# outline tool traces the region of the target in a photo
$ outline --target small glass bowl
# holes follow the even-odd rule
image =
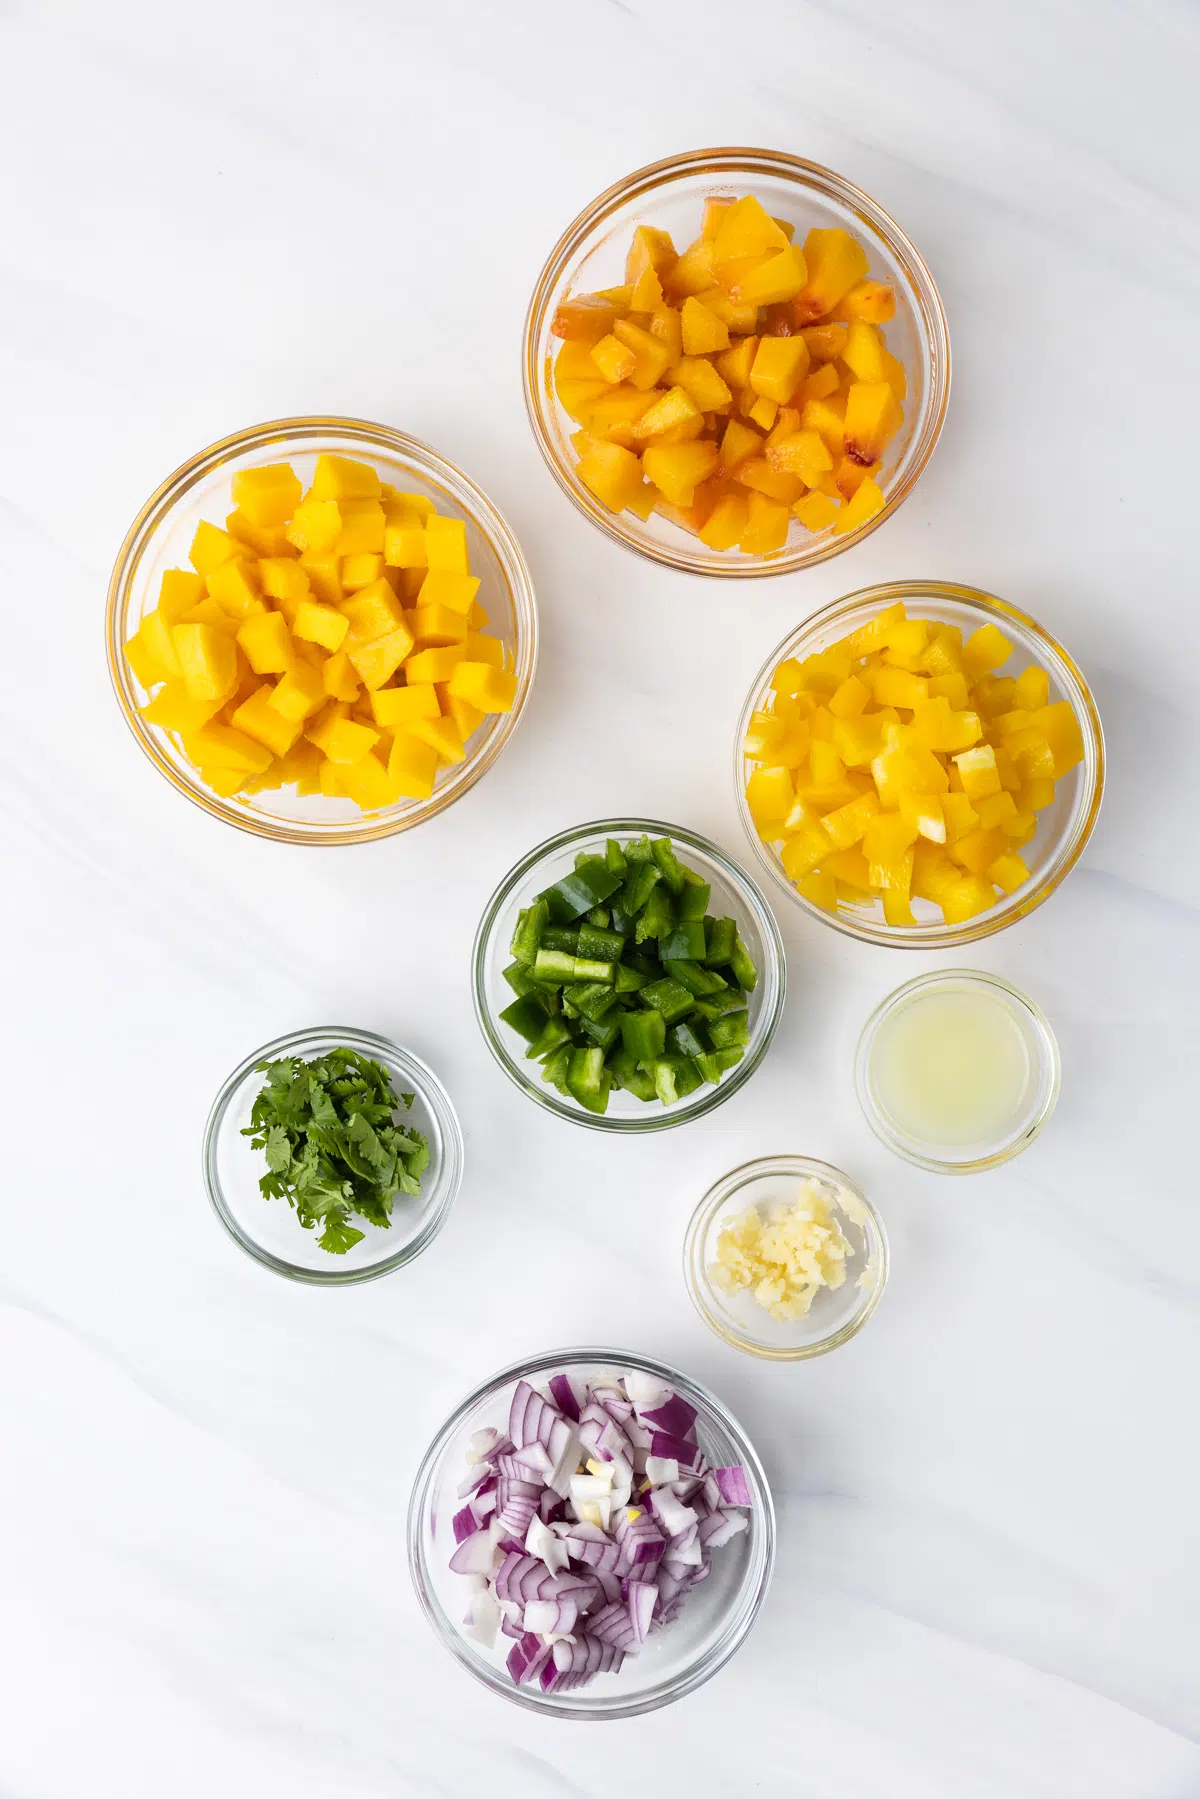
[[[757,673],[739,719],[734,747],[734,777],[743,825],[760,862],[793,902],[824,923],[861,940],[894,947],[925,950],[944,949],[979,942],[1029,914],[1056,890],[1080,858],[1098,817],[1104,785],[1105,753],[1101,721],[1086,679],[1066,650],[1038,623],[1010,603],[979,589],[937,581],[902,581],[858,590],[827,605],[778,645]],[[1050,701],[1068,700],[1076,714],[1084,744],[1084,761],[1057,783],[1054,804],[1039,814],[1037,836],[1019,851],[1032,871],[1030,880],[1010,895],[1002,895],[992,908],[959,925],[947,925],[928,901],[913,899],[916,926],[889,926],[878,900],[864,906],[840,904],[832,913],[807,901],[788,878],[778,851],[760,838],[746,800],[746,782],[754,766],[742,748],[752,713],[769,706],[771,675],[779,662],[791,656],[801,660],[843,638],[898,600],[905,603],[911,617],[959,626],[965,637],[983,624],[992,623],[1014,644],[1014,654],[1001,673],[1018,673],[1034,662],[1050,674]]]
[[[1041,1132],[1055,1109],[1060,1088],[1061,1066],[1057,1042],[1050,1023],[1038,1006],[1019,990],[997,976],[978,971],[959,969],[931,973],[906,983],[890,994],[869,1018],[860,1037],[855,1060],[855,1083],[859,1102],[869,1125],[882,1143],[900,1157],[930,1172],[967,1175],[997,1166],[1019,1155]],[[935,990],[963,991],[981,988],[1006,1007],[1021,1033],[1030,1066],[1024,1103],[1011,1132],[996,1140],[941,1147],[915,1138],[890,1114],[882,1098],[873,1067],[873,1053],[882,1028],[917,997]]]
[[[740,577],[778,574],[812,566],[853,546],[890,516],[911,490],[931,456],[945,417],[950,387],[950,345],[945,313],[931,274],[916,249],[887,213],[859,189],[824,167],[781,152],[727,146],[677,155],[638,170],[599,195],[569,226],[549,256],[534,291],[525,325],[523,372],[527,412],[542,455],[562,490],[593,523],[622,545],[646,557],[689,572]],[[569,296],[620,284],[632,232],[639,224],[667,230],[679,249],[699,235],[704,199],[716,195],[734,197],[752,193],[774,214],[795,223],[798,244],[811,228],[845,227],[866,243],[872,277],[894,285],[897,315],[886,327],[888,348],[904,363],[908,384],[903,426],[886,450],[879,482],[886,499],[881,513],[858,529],[839,537],[830,528],[814,534],[795,523],[785,547],[766,555],[710,551],[695,537],[655,511],[642,523],[630,513],[611,514],[578,479],[570,436],[579,428],[561,406],[553,384],[553,360],[558,344],[550,329],[556,307]]]
[[[409,1568],[418,1599],[436,1634],[464,1668],[492,1691],[532,1712],[580,1721],[626,1718],[659,1709],[699,1687],[723,1666],[742,1644],[758,1614],[770,1583],[775,1557],[775,1516],[767,1478],[755,1450],[736,1421],[716,1396],[664,1363],[618,1349],[586,1347],[561,1350],[508,1366],[473,1390],[453,1411],[426,1453],[415,1479],[408,1516]],[[510,1639],[500,1636],[492,1651],[467,1636],[461,1622],[469,1590],[448,1565],[455,1546],[451,1519],[462,1503],[455,1492],[467,1469],[465,1453],[470,1434],[486,1426],[501,1427],[507,1420],[511,1390],[521,1378],[542,1387],[559,1370],[586,1379],[623,1373],[631,1369],[665,1381],[697,1411],[697,1437],[712,1466],[743,1465],[752,1497],[747,1529],[713,1554],[711,1576],[691,1592],[673,1625],[653,1635],[639,1654],[626,1657],[618,1673],[599,1675],[586,1687],[565,1693],[545,1693],[537,1686],[514,1685],[503,1663]]]
[[[778,927],[756,884],[710,840],[678,826],[644,818],[595,821],[558,834],[537,846],[505,876],[486,907],[476,937],[473,955],[475,1012],[494,1057],[511,1080],[536,1103],[573,1123],[602,1131],[638,1133],[666,1129],[704,1115],[729,1098],[750,1078],[766,1053],[783,1010],[787,965]],[[758,971],[758,981],[747,1002],[749,1037],[743,1058],[716,1086],[703,1085],[674,1105],[665,1107],[614,1088],[605,1115],[592,1114],[541,1079],[541,1065],[524,1057],[524,1042],[498,1016],[516,998],[501,972],[511,959],[508,949],[519,911],[534,896],[573,868],[578,851],[603,851],[608,837],[622,842],[644,835],[670,838],[684,860],[711,884],[710,910],[733,918]]]
[[[341,845],[383,838],[434,817],[469,789],[495,761],[515,729],[532,683],[537,653],[537,618],[531,578],[519,545],[505,521],[471,479],[420,441],[384,426],[349,418],[315,416],[274,421],[242,431],[206,448],[173,473],[143,506],[125,538],[109,584],[106,633],[110,675],[126,722],[151,761],[179,791],[211,815],[254,834],[282,842],[315,845]],[[221,525],[232,507],[230,480],[240,470],[288,460],[306,485],[322,452],[366,459],[384,479],[403,490],[420,492],[445,514],[465,520],[472,568],[481,580],[478,599],[489,615],[488,631],[501,639],[518,684],[512,708],[507,714],[489,716],[471,737],[465,761],[440,771],[433,794],[426,800],[406,799],[368,814],[348,800],[317,795],[301,797],[291,788],[223,798],[211,791],[188,761],[176,736],[143,720],[138,710],[148,699],[125,659],[124,644],[157,603],[161,576],[167,568],[188,567],[190,541],[201,518]]]
[[[203,1159],[206,1189],[216,1214],[235,1242],[259,1263],[292,1280],[323,1286],[353,1285],[389,1273],[418,1257],[442,1228],[461,1181],[464,1157],[463,1139],[455,1108],[436,1074],[414,1054],[370,1032],[342,1027],[321,1027],[297,1031],[267,1044],[245,1059],[225,1081],[211,1109],[204,1136]],[[397,1093],[413,1092],[413,1105],[397,1113],[398,1122],[410,1124],[425,1136],[431,1153],[418,1196],[395,1198],[392,1225],[383,1230],[355,1217],[364,1238],[343,1255],[333,1255],[319,1248],[315,1231],[304,1230],[286,1199],[264,1199],[257,1184],[266,1166],[264,1157],[241,1132],[249,1124],[252,1105],[265,1082],[258,1065],[289,1056],[310,1060],[340,1046],[379,1061],[387,1070]]]
[[[731,1170],[706,1193],[693,1214],[684,1244],[684,1276],[692,1302],[705,1323],[730,1346],[769,1361],[795,1361],[823,1354],[854,1337],[875,1309],[887,1281],[888,1247],[883,1225],[872,1203],[843,1172],[821,1161],[796,1154],[759,1158]],[[809,1178],[843,1189],[853,1204],[839,1220],[856,1253],[841,1287],[819,1289],[805,1317],[785,1322],[772,1318],[747,1291],[727,1293],[714,1283],[710,1275],[720,1231],[730,1219],[750,1208],[795,1201],[800,1182]]]

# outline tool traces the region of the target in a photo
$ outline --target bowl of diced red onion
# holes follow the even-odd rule
[[[656,1709],[700,1686],[728,1660],[751,1629],[769,1585],[775,1552],[775,1514],[762,1465],[740,1426],[715,1396],[666,1365],[619,1350],[574,1348],[506,1368],[469,1394],[444,1425],[422,1461],[408,1515],[410,1567],[418,1597],[436,1632],[463,1666],[492,1690],[533,1711],[580,1719],[621,1718]]]

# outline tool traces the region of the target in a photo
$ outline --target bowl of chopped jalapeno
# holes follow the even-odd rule
[[[575,1123],[600,1130],[633,1132],[663,1129],[709,1112],[744,1084],[764,1057],[782,1012],[785,986],[784,952],[777,925],[757,885],[711,841],[682,827],[644,819],[617,819],[584,824],[539,844],[504,877],[484,912],[474,949],[474,1007],[486,1040],[505,1074],[539,1105]]]

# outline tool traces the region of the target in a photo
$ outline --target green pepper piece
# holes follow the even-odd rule
[[[627,873],[628,864],[626,856],[617,840],[609,838],[606,843],[605,856],[605,865],[610,873],[622,877]]]
[[[745,1010],[727,1014],[711,1022],[708,1028],[711,1041],[715,1050],[727,1049],[739,1045],[744,1045],[748,1040],[748,1018]]]
[[[555,1051],[561,1046],[572,1042],[573,1034],[571,1027],[563,1017],[548,1017],[545,1022],[541,1033],[529,1046],[526,1052],[527,1059],[538,1060]]]
[[[657,1096],[664,1105],[672,1105],[702,1084],[700,1074],[692,1059],[683,1057],[664,1057],[651,1062],[646,1071],[653,1079]]]
[[[530,975],[520,963],[515,961],[505,967],[503,971],[503,977],[518,996],[523,996],[532,991],[536,991],[536,984]]]
[[[639,1067],[638,1060],[629,1050],[622,1046],[614,1051],[609,1066],[614,1083],[645,1103],[657,1098],[653,1080]]]
[[[555,950],[539,949],[533,968],[534,977],[537,981],[559,985],[572,982],[576,979],[576,958],[570,954]]]
[[[677,910],[680,920],[704,920],[708,909],[711,891],[710,884],[699,879],[692,870],[684,868],[686,883],[679,897]]]
[[[612,928],[617,931],[624,937],[630,935],[634,929],[635,919],[634,915],[626,909],[622,896],[613,899],[610,915],[610,923]]]
[[[705,917],[704,924],[706,946],[704,955],[700,959],[708,966],[727,964],[731,960],[736,946],[737,930],[735,921],[729,918]]]
[[[577,955],[587,959],[615,962],[619,960],[625,947],[624,939],[619,933],[587,924],[580,927]]]
[[[741,1060],[744,1052],[741,1046],[701,1054],[694,1058],[696,1065],[704,1080],[713,1084],[719,1084],[722,1074]]]
[[[696,1026],[689,1017],[672,1026],[667,1035],[667,1050],[669,1054],[696,1058],[708,1052],[708,1041],[701,1036]]]
[[[668,975],[698,997],[705,997],[721,991],[726,985],[722,977],[714,971],[703,967],[694,960],[664,957],[664,966]]]
[[[665,883],[672,895],[682,895],[688,873],[680,863],[668,838],[653,840],[652,853]]]
[[[582,1018],[601,1019],[617,1003],[613,985],[599,982],[586,982],[569,986],[563,990],[564,1003],[569,1000]]]
[[[706,1021],[710,1021],[730,1012],[742,1010],[744,1006],[744,997],[741,992],[726,988],[725,990],[697,999],[693,1008],[695,1014]]]
[[[674,926],[669,934],[660,941],[660,954],[664,962],[678,960],[701,961],[705,954],[705,931],[701,921],[685,921],[681,919]]]
[[[542,931],[539,948],[569,953],[573,956],[577,952],[579,929],[548,925]]]
[[[744,1052],[743,1046],[735,1046],[714,1051],[714,1056],[720,1070],[725,1071],[737,1065],[743,1058]]]
[[[661,938],[669,934],[674,924],[674,910],[671,899],[663,886],[655,886],[638,918],[635,930],[635,941],[640,943],[650,938]]]
[[[608,908],[603,906],[598,906],[586,914],[584,920],[584,925],[589,925],[601,929],[608,928],[610,921],[610,912]]]
[[[572,1045],[565,1043],[544,1060],[542,1068],[542,1080],[558,1088],[563,1094],[567,1096],[566,1078],[572,1053]]]
[[[544,1000],[536,994],[529,994],[520,997],[500,1012],[499,1018],[528,1042],[532,1043],[539,1037],[550,1015]]]
[[[644,834],[640,838],[632,840],[623,847],[628,865],[644,864],[653,861],[653,850],[648,836]]]
[[[576,955],[574,959],[574,971],[573,978],[575,982],[602,982],[611,984],[614,978],[615,962]]]
[[[642,1004],[660,1013],[667,1024],[674,1023],[693,1009],[694,997],[688,988],[677,981],[668,977],[652,983],[642,989],[639,997]]]
[[[606,1054],[619,1039],[619,1019],[594,1019],[584,1016],[581,1021],[581,1027],[588,1037],[598,1044]]]
[[[510,945],[510,952],[516,962],[524,966],[531,966],[542,943],[542,935],[548,920],[548,905],[539,897],[527,908],[520,912]]]
[[[594,1096],[599,1092],[605,1074],[604,1051],[597,1046],[575,1048],[572,1053],[566,1082],[574,1097],[581,1100],[585,1094]]]
[[[730,961],[730,968],[734,981],[745,991],[752,991],[757,984],[758,972],[739,934]]]
[[[662,1056],[665,1050],[666,1022],[662,1014],[656,1010],[643,1010],[623,1013],[619,1021],[622,1045],[637,1062],[647,1062]]]
[[[573,1096],[583,1108],[594,1114],[602,1114],[606,1112],[611,1088],[611,1076],[606,1067],[603,1074],[600,1087],[594,1092],[573,1093]]]
[[[615,973],[615,990],[616,994],[632,993],[645,986],[653,976],[623,962],[617,965]]]
[[[623,887],[620,901],[621,909],[635,919],[642,911],[655,887],[661,880],[661,872],[652,860],[644,860],[631,864],[629,873]]]

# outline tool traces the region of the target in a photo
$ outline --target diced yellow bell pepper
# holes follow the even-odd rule
[[[948,841],[952,842],[966,835],[979,826],[979,816],[965,792],[953,791],[942,795],[943,814],[946,824]]]
[[[893,667],[881,666],[871,672],[871,690],[876,703],[911,710],[925,702],[929,696],[926,678]]]
[[[779,828],[792,809],[795,796],[791,772],[781,764],[757,767],[749,777],[746,787],[747,804],[760,834],[770,839],[778,834]]]
[[[989,882],[974,875],[964,875],[943,890],[940,899],[945,922],[952,925],[965,922],[995,904],[995,889]]]
[[[924,840],[918,840],[913,849],[913,864],[911,888],[912,895],[940,904],[945,893],[961,880],[961,872],[941,847]]]
[[[1015,680],[1015,706],[1032,713],[1045,707],[1049,704],[1049,677],[1047,671],[1036,665],[1030,665]]]
[[[417,798],[427,798],[432,794],[439,764],[437,752],[432,746],[405,732],[398,732],[389,755],[388,774],[396,794]]]
[[[910,927],[915,925],[917,921],[912,909],[908,893],[900,890],[885,888],[881,896],[885,922],[891,927]]]
[[[288,463],[239,470],[234,473],[232,481],[232,498],[235,506],[252,525],[263,527],[279,526],[286,523],[301,500],[301,483]]]
[[[1007,850],[994,859],[986,871],[987,879],[1000,887],[1009,895],[1014,892],[1030,878],[1030,870],[1021,856],[1014,850]]]
[[[927,676],[928,694],[930,698],[942,697],[946,699],[952,711],[967,711],[970,703],[970,693],[965,675],[959,672],[953,672],[948,674]]]
[[[990,795],[977,797],[973,802],[978,818],[980,828],[987,830],[998,828],[1004,829],[1008,822],[1016,818],[1018,810],[1016,801],[1011,793],[1002,790]]]
[[[834,849],[846,849],[861,841],[873,819],[879,814],[879,800],[873,792],[866,792],[851,802],[825,815],[820,822]]]
[[[349,630],[349,619],[335,607],[307,599],[298,605],[291,630],[297,638],[318,644],[332,653],[340,650]]]
[[[936,793],[910,792],[901,793],[899,811],[902,818],[918,832],[919,836],[934,843],[943,844],[947,841],[947,828],[943,805],[943,796]]]
[[[836,689],[829,699],[829,710],[835,717],[850,718],[859,717],[864,711],[871,696],[870,691],[864,682],[855,675],[849,675]]]
[[[997,770],[995,749],[989,745],[983,745],[963,751],[953,758],[962,783],[962,790],[972,801],[1001,791],[1001,781]]]
[[[918,839],[917,826],[898,814],[879,813],[876,801],[876,810],[865,822],[863,837],[863,849],[869,865],[895,865],[900,863],[907,852]],[[872,884],[895,885],[891,881]]]
[[[830,843],[828,837],[820,825],[814,823],[806,826],[785,841],[780,853],[784,869],[790,879],[795,882],[818,869],[830,854]]]
[[[814,870],[799,877],[795,884],[799,893],[812,904],[827,912],[834,912],[837,908],[836,878],[827,871]]]
[[[987,830],[978,828],[957,838],[949,847],[949,853],[952,859],[971,873],[982,877],[996,858],[1007,851],[1009,845],[1004,833],[995,829]]]
[[[283,673],[291,667],[295,659],[291,635],[282,613],[261,611],[244,618],[238,628],[237,641],[246,656],[252,670],[257,674]]]
[[[171,636],[188,695],[197,700],[223,699],[232,691],[237,679],[237,650],[233,639],[212,625],[186,622],[172,627]]]
[[[977,678],[1001,666],[1013,653],[1013,645],[992,623],[986,623],[975,630],[963,644],[963,666],[968,675]]]
[[[1064,701],[1043,708],[1034,715],[1034,727],[1040,730],[1050,748],[1053,758],[1053,777],[1058,780],[1083,760],[1084,750],[1082,734],[1078,721],[1070,704]]]

